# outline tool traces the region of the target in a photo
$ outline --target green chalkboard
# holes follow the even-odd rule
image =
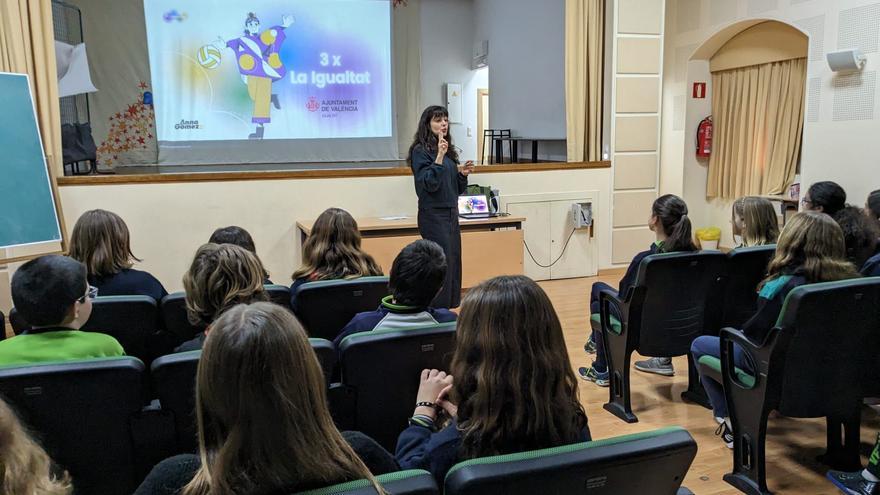
[[[27,76],[22,74],[0,73],[0,248],[43,243],[61,240],[60,226],[49,175],[45,160],[32,97],[29,88]]]

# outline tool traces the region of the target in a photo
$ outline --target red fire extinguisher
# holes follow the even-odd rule
[[[696,139],[696,157],[710,157],[712,146],[713,124],[712,117],[710,116],[702,120],[698,125]]]

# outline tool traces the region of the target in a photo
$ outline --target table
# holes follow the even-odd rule
[[[507,140],[510,144],[511,163],[518,163],[519,159],[518,150],[520,141],[527,141],[531,143],[531,163],[538,163],[538,142],[566,141],[566,138],[550,138],[536,137],[514,136],[493,136],[492,138],[495,148],[495,154],[499,163],[503,163],[503,142]]]
[[[501,275],[523,274],[523,236],[522,223],[527,219],[517,216],[503,216],[484,219],[460,219],[462,246],[462,288],[470,288],[489,278]],[[356,219],[362,238],[362,248],[373,257],[387,275],[389,274],[393,260],[403,247],[420,238],[415,215],[404,217],[366,217]],[[296,241],[301,248],[311,230],[314,220],[300,220],[295,223],[298,232]]]

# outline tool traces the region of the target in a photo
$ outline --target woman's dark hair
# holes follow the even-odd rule
[[[875,223],[880,227],[880,189],[871,192],[868,197],[866,203],[867,214],[871,216]]]
[[[218,228],[211,236],[208,242],[215,244],[231,244],[236,245],[245,249],[257,256],[255,245],[252,237],[247,230],[237,226],[227,226],[229,227]],[[269,274],[264,268],[264,279],[269,279]]]
[[[546,293],[532,280],[524,276],[500,276],[484,282],[468,291],[462,303],[451,369],[454,380],[452,399],[459,404],[457,416],[458,428],[461,432],[460,459],[518,452],[575,443],[587,426],[587,417],[579,398],[578,381],[573,372],[559,319]]]
[[[822,212],[832,216],[845,207],[846,198],[846,194],[843,188],[836,183],[831,181],[823,181],[812,184],[808,190],[808,194],[810,198],[810,210],[821,210]]]
[[[697,249],[693,241],[691,221],[688,217],[688,209],[686,203],[678,196],[667,194],[656,199],[652,206],[652,215],[656,217],[667,237],[660,248],[660,252],[696,251]]]
[[[436,154],[438,149],[438,138],[431,130],[431,122],[436,118],[448,118],[448,112],[446,108],[442,106],[429,106],[423,112],[419,120],[418,127],[407,155],[407,163],[411,168],[412,164],[412,155],[415,148],[419,146],[426,151],[432,154]],[[445,156],[450,157],[457,165],[459,162],[459,156],[453,144],[451,133],[447,132],[445,138],[449,146]]]
[[[867,259],[873,255],[877,244],[878,230],[874,222],[864,214],[862,210],[854,206],[848,205],[839,211],[833,217],[842,230],[846,251],[846,259],[852,263],[857,269],[861,267]]]
[[[447,269],[447,265],[444,252],[438,244],[430,240],[420,239],[404,247],[393,262],[390,273],[389,286],[396,304],[408,306],[427,307],[439,291],[443,283]]]

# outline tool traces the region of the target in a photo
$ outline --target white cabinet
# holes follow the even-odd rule
[[[502,196],[502,209],[513,215],[525,217],[523,225],[524,237],[524,274],[536,280],[545,280],[592,276],[597,274],[596,239],[590,235],[595,229],[575,229],[571,209],[572,203],[592,203],[595,207],[597,192],[585,191],[583,192]]]

